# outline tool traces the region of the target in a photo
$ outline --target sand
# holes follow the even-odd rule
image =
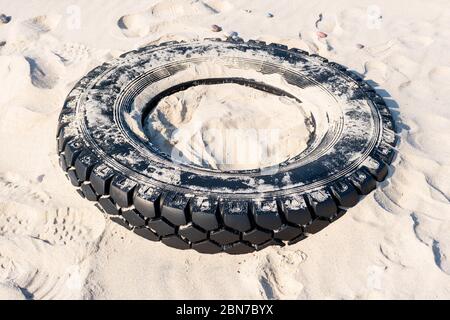
[[[300,103],[293,99],[277,96],[251,88],[235,84],[196,86],[166,97],[161,100],[146,122],[147,133],[153,145],[166,154],[189,165],[222,171],[231,170],[249,170],[275,166],[296,156],[307,148],[313,129],[308,126],[307,117]],[[183,158],[176,157],[181,152]]]
[[[448,56],[450,48],[450,3],[446,1],[368,1],[345,0],[333,3],[329,1],[208,0],[202,1],[76,1],[12,1],[0,0],[0,12],[12,17],[9,23],[0,25],[0,250],[0,298],[31,299],[195,298],[240,299],[305,299],[450,298],[450,123],[449,101],[450,63]],[[397,121],[401,141],[390,179],[337,222],[318,234],[288,248],[271,248],[246,256],[202,255],[192,251],[181,251],[142,239],[111,222],[90,203],[80,198],[58,168],[55,151],[55,129],[62,102],[73,84],[92,67],[144,44],[170,40],[184,40],[223,36],[235,31],[242,37],[282,43],[317,53],[365,75],[385,98]],[[209,28],[213,24],[220,25],[224,31],[216,33]]]

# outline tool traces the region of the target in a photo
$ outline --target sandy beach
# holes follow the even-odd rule
[[[64,0],[0,1],[0,73],[0,299],[449,299],[450,292],[450,2],[443,0],[422,1],[352,0],[332,1],[316,0],[148,0],[74,1]],[[382,95],[395,117],[400,141],[390,178],[338,221],[322,231],[294,245],[281,248],[270,248],[247,255],[202,255],[192,250],[182,251],[143,239],[111,221],[90,202],[81,198],[67,181],[58,165],[55,137],[58,116],[67,94],[77,81],[95,66],[144,45],[172,40],[196,40],[208,37],[226,37],[235,32],[242,38],[280,43],[315,53],[346,66],[362,75]],[[220,26],[221,31],[213,30],[212,25]]]

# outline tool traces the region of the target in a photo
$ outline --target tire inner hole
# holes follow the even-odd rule
[[[297,156],[307,149],[315,134],[315,118],[302,107],[302,101],[285,91],[261,82],[242,78],[211,78],[182,83],[165,90],[154,97],[148,102],[142,115],[142,127],[153,148],[176,162],[205,169],[224,172],[229,171],[254,170],[277,166]]]

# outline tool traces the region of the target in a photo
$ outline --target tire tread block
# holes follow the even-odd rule
[[[77,139],[71,139],[65,146],[64,150],[64,154],[67,166],[70,167],[74,166],[76,160],[78,156],[82,151],[82,146],[81,142]]]
[[[188,220],[187,215],[188,205],[189,199],[183,195],[178,193],[172,192],[168,192],[164,197],[161,206],[161,216],[165,218],[173,224],[178,226],[186,224]]]
[[[92,170],[92,169],[98,161],[96,157],[92,154],[89,152],[84,151],[76,159],[74,164],[77,175],[81,181],[87,181]]]
[[[66,146],[68,142],[75,138],[74,137],[74,136],[68,134],[69,130],[68,131],[67,127],[62,127],[59,133],[59,135],[57,139],[57,149],[58,153],[63,152],[64,152]]]
[[[177,249],[185,250],[190,248],[190,244],[180,238],[179,236],[175,235],[171,235],[169,236],[164,237],[160,240],[166,245]]]
[[[292,245],[297,243],[307,238],[307,235],[303,234],[302,234],[297,237],[293,239],[288,242],[288,245]]]
[[[217,218],[218,202],[216,199],[207,197],[202,198],[196,198],[190,201],[190,206],[191,216],[192,222],[199,226],[205,230],[209,231],[214,230],[219,228],[219,222]]]
[[[205,253],[210,254],[218,253],[222,251],[222,247],[208,240],[206,240],[204,241],[192,244],[192,248],[197,251],[201,253]]]
[[[134,188],[136,187],[136,183],[129,179],[121,175],[115,175],[111,182],[110,191],[110,195],[119,206],[125,208],[131,206]]]
[[[109,193],[110,182],[115,175],[114,171],[105,165],[101,164],[93,168],[89,180],[93,188],[97,194],[102,195],[108,195]]]
[[[216,231],[212,231],[210,234],[210,239],[219,244],[222,245],[230,244],[239,240],[239,234],[225,229],[223,229]]]
[[[132,226],[131,228],[126,221],[122,218],[118,216],[113,216],[115,217],[111,217],[111,220],[116,223],[125,228],[128,230],[132,230]]]
[[[268,200],[266,201],[258,201],[253,205],[252,209],[255,221],[256,224],[264,229],[273,230],[280,228],[282,224],[281,218],[279,214],[276,200]]]
[[[367,195],[371,192],[376,188],[376,180],[364,169],[359,169],[359,170],[352,174],[349,178],[352,183],[360,194],[363,195]]]
[[[197,242],[202,241],[207,239],[207,233],[202,231],[196,227],[191,223],[188,223],[190,224],[184,226],[180,226],[179,231],[178,229],[178,234],[187,239],[191,242]]]
[[[272,238],[272,236],[270,232],[257,229],[255,229],[244,233],[242,238],[243,240],[251,243],[256,245],[261,244]]]
[[[142,228],[136,228],[132,231],[135,231],[133,232],[140,236],[151,241],[159,241],[160,239],[160,237],[154,233],[154,232],[149,229],[145,227],[140,227]]]
[[[305,232],[307,233],[314,234],[320,231],[331,223],[328,220],[316,219],[311,223],[311,224],[305,227]]]
[[[311,206],[316,216],[325,218],[329,218],[336,214],[338,209],[334,200],[330,194],[327,190],[318,190],[308,194],[308,199]]]
[[[60,167],[64,170],[62,171],[67,171],[69,167],[67,165],[66,160],[64,154],[61,153],[59,156],[59,163]]]
[[[283,226],[274,232],[274,238],[285,241],[289,241],[292,240],[297,237],[303,233],[303,231],[300,227],[296,227],[288,225],[283,225]]]
[[[330,188],[333,195],[336,199],[340,207],[349,208],[355,206],[359,202],[360,196],[355,188],[352,184],[345,180],[339,180],[332,184]]]
[[[135,227],[141,227],[145,226],[145,219],[144,219],[133,209],[129,210],[126,210],[122,211],[122,215],[129,224]]]
[[[79,187],[81,183],[80,182],[78,179],[78,178],[74,169],[70,169],[67,171],[67,175],[69,180],[73,186],[78,187]]]
[[[292,196],[284,198],[279,201],[280,210],[284,215],[287,221],[293,224],[300,225],[306,225],[312,221],[312,215],[309,209],[303,196],[298,195],[296,196]]]
[[[388,165],[385,163],[375,155],[368,158],[366,162],[367,164],[364,168],[373,176],[376,181],[380,182],[384,181],[388,174]]]
[[[100,197],[98,201],[100,205],[107,214],[112,215],[118,215],[120,212],[113,200],[109,197]]]
[[[159,203],[161,194],[161,190],[154,188],[151,187],[147,188],[139,188],[135,194],[133,200],[134,205],[137,211],[143,216],[148,218],[152,218],[156,217],[160,215],[159,210]]]
[[[251,223],[249,218],[249,214],[248,203],[245,201],[230,201],[224,203],[222,209],[222,214],[223,220],[225,225],[233,229],[243,232],[250,230],[252,228]]]
[[[173,226],[162,218],[161,218],[149,221],[147,225],[160,236],[167,236],[171,234],[175,234],[176,230],[174,226]]]
[[[87,200],[88,199],[90,201],[96,201],[98,200],[98,196],[95,192],[90,183],[83,183],[81,186],[81,190],[82,190]]]
[[[259,251],[271,246],[277,246],[282,247],[286,245],[281,241],[276,239],[270,239],[270,240],[266,242],[259,245],[256,245],[256,250]]]
[[[224,247],[224,251],[229,254],[245,254],[250,253],[255,251],[255,248],[249,244],[245,243],[240,241],[240,242],[235,243]]]

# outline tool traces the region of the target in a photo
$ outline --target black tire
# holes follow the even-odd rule
[[[324,58],[281,45],[234,38],[226,41],[211,39],[193,43],[174,42],[144,47],[125,54],[115,61],[106,63],[94,69],[78,82],[68,96],[60,116],[57,131],[57,147],[61,167],[80,195],[95,203],[115,221],[142,237],[181,249],[194,249],[202,253],[217,253],[222,251],[233,254],[247,253],[273,245],[293,244],[319,231],[343,215],[347,209],[357,204],[361,197],[370,193],[388,175],[388,165],[392,162],[397,139],[391,114],[382,98],[357,75],[338,64],[329,62]],[[337,99],[351,100],[353,108],[345,110],[335,118],[339,124],[328,130],[314,149],[287,164],[281,164],[277,173],[269,174],[256,170],[228,172],[217,172],[175,163],[149,146],[128,127],[122,118],[136,95],[153,82],[182,70],[183,61],[196,61],[200,55],[204,59],[218,52],[224,59],[233,56],[232,61],[250,68],[257,66],[261,73],[280,73],[289,84],[301,87],[317,86]],[[171,92],[201,83],[212,82],[241,82],[275,94],[288,94],[269,85],[241,78],[216,78],[177,84],[155,97],[149,105]],[[282,181],[285,176],[289,177],[289,185]],[[93,111],[97,118],[90,117]]]

